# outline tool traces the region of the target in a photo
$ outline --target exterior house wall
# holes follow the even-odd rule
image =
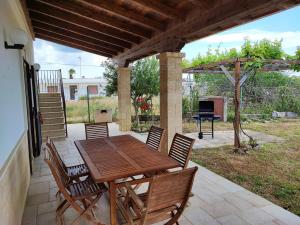
[[[90,94],[90,96],[104,96],[103,86],[102,83],[101,79],[92,79],[86,78],[78,79],[74,78],[76,79],[63,79],[63,82],[65,97],[66,100],[71,100],[70,95],[70,86],[77,86],[77,92],[75,95],[75,100],[78,100],[80,97],[88,95],[87,94],[87,87],[90,86],[97,86],[98,88],[98,94]]]
[[[24,86],[23,57],[30,63],[33,64],[33,43],[31,37],[19,0],[2,0],[0,3],[0,103],[1,107],[0,112],[0,138],[1,142],[0,149],[0,205],[2,206],[0,212],[1,224],[10,225],[16,225],[21,224],[21,221],[30,179],[30,174],[29,157],[27,139],[27,126],[26,103]],[[28,43],[23,50],[7,49],[4,48],[4,40],[10,44],[10,34],[15,28],[19,28],[27,32],[29,39]]]

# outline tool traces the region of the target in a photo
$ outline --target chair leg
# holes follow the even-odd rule
[[[77,203],[72,204],[72,207],[80,214],[72,223],[72,225],[77,225],[80,220],[81,217],[85,217],[86,219],[94,224],[101,224],[101,223],[97,221],[97,220],[93,218],[88,214],[100,198],[102,196],[99,194],[91,203],[86,209],[82,209]]]
[[[179,208],[175,214],[174,211],[171,212],[172,218],[166,223],[163,225],[171,225],[175,223],[176,225],[180,225],[179,224],[178,220],[182,213],[182,210]]]
[[[57,212],[61,210],[61,208],[68,202],[65,200],[63,200],[59,205],[56,210]]]
[[[63,215],[66,210],[67,209],[71,206],[70,205],[65,199],[58,207],[56,211],[56,219],[59,220],[59,224],[64,225],[64,222]]]
[[[174,219],[175,214],[173,210],[171,213],[171,214]],[[179,225],[178,221],[174,222],[177,224],[175,225]]]

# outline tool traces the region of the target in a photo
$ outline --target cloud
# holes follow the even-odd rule
[[[205,42],[209,44],[220,43],[226,44],[225,43],[243,42],[245,38],[246,38],[252,41],[256,41],[264,39],[268,39],[273,41],[276,40],[281,40],[282,38],[283,44],[283,48],[289,48],[293,47],[300,46],[300,31],[275,32],[269,31],[257,30],[254,29],[250,30],[244,30],[240,32],[228,33],[229,32],[213,35],[200,40],[203,42]]]
[[[195,57],[199,54],[206,54],[208,48],[213,50],[218,48],[221,52],[227,49],[235,48],[239,50],[244,42],[245,38],[247,38],[252,41],[258,41],[264,39],[268,39],[273,41],[282,39],[282,47],[285,52],[289,54],[294,54],[297,46],[300,46],[300,31],[286,31],[284,32],[266,31],[258,29],[246,29],[239,31],[230,31],[230,30],[216,34],[210,36],[193,42],[186,45],[182,50],[182,51],[186,53],[186,59],[190,60]]]
[[[52,70],[61,69],[64,77],[66,77],[70,68],[74,68],[76,71],[76,76],[79,77],[80,75],[80,58],[81,60],[81,66],[82,76],[89,77],[98,77],[102,75],[103,69],[104,68],[100,67],[102,62],[106,60],[106,57],[101,56],[83,51],[72,48],[67,47],[43,40],[37,39],[34,43],[35,62],[40,63],[42,69],[48,69]]]

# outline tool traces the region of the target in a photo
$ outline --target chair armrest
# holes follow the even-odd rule
[[[135,192],[131,186],[128,182],[125,182],[125,186],[131,198],[137,206],[139,209],[143,210],[145,209],[144,204],[143,202]]]

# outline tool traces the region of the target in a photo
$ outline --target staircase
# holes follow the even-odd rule
[[[43,142],[45,142],[47,137],[49,137],[53,139],[64,139],[66,136],[64,113],[62,102],[61,94],[59,93],[40,93],[39,96],[39,107],[43,123],[42,124],[42,138]]]
[[[43,71],[39,71],[39,92],[38,97],[39,107],[39,111],[41,115],[42,123],[41,127],[42,133],[42,141],[45,142],[49,136],[52,140],[63,140],[67,135],[67,130],[65,109],[65,105],[63,89],[61,74],[58,74],[61,76],[57,76],[57,82],[49,84],[45,84],[41,77],[43,77]]]

